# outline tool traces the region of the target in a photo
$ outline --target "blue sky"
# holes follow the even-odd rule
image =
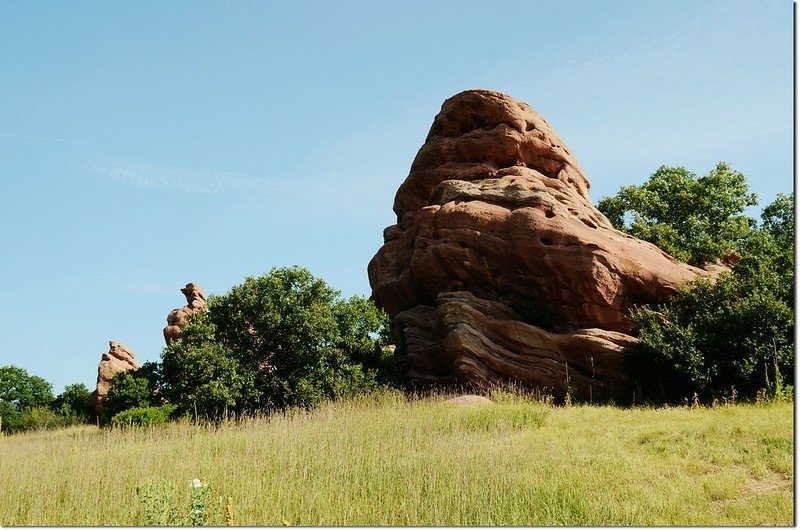
[[[623,185],[641,183],[662,164],[682,165],[701,175],[723,160],[744,173],[764,204],[793,188],[792,3],[788,1],[416,1],[296,1],[87,1],[7,2],[0,3],[0,232],[4,253],[0,265],[0,364],[15,364],[52,382],[56,392],[77,381],[93,388],[98,360],[112,338],[132,347],[140,361],[159,359],[167,313],[185,302],[178,289],[191,280],[217,294],[274,266],[303,265],[347,296],[370,294],[365,266],[382,243],[382,229],[394,221],[391,201],[444,98],[471,87],[499,90],[529,103],[550,122],[578,159],[591,182],[595,202]]]

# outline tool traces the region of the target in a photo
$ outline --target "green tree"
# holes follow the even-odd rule
[[[84,383],[78,383],[66,386],[63,392],[57,396],[51,405],[51,409],[57,414],[66,420],[66,423],[71,424],[84,423],[88,422],[90,417],[89,396],[90,392]]]
[[[761,388],[770,387],[774,390],[782,384],[793,384],[794,349],[794,212],[792,195],[781,195],[763,210],[761,227],[752,230],[741,239],[742,260],[712,283],[703,279],[681,290],[666,303],[655,308],[641,307],[634,311],[633,318],[640,327],[640,347],[629,356],[631,367],[639,383],[640,391],[655,399],[676,401],[695,393],[707,399],[728,394],[733,386],[741,396],[752,397]]]
[[[157,404],[153,385],[148,373],[140,373],[140,370],[117,373],[112,378],[108,393],[103,404],[101,423],[106,426],[113,416],[128,409],[149,407]]]
[[[762,220],[762,229],[774,237],[777,243],[788,248],[793,244],[795,224],[794,194],[787,194],[779,193],[774,202],[764,208],[761,216]]]
[[[54,399],[51,385],[41,377],[29,374],[24,369],[11,365],[0,367],[0,417],[2,430],[11,432],[24,429],[22,414],[25,410],[41,407],[49,407]]]
[[[394,385],[399,381],[393,352],[383,346],[396,343],[391,319],[371,301],[359,296],[354,296],[345,301],[338,301],[334,306],[334,310],[339,329],[340,340],[337,346],[349,359],[362,366],[365,371],[374,373],[378,383]]]
[[[354,338],[359,333],[379,332],[378,326],[371,330],[370,324],[351,319],[353,325],[365,324],[346,338],[342,336],[342,330],[349,331],[348,325],[338,320],[349,313],[341,308],[337,311],[338,292],[302,267],[274,268],[269,273],[257,278],[250,277],[227,294],[210,300],[208,306],[209,319],[216,328],[216,336],[220,343],[231,351],[239,363],[254,373],[257,392],[255,399],[260,406],[279,407],[294,405],[310,405],[326,397],[333,398],[367,384],[364,374],[348,356],[347,346],[362,347]],[[351,386],[340,379],[349,375]]]
[[[234,412],[245,408],[254,393],[254,373],[241,366],[230,350],[215,340],[215,327],[209,320],[208,315],[204,310],[190,316],[179,339],[169,344],[162,352],[162,368],[167,396],[169,400],[177,405],[179,413],[190,413],[196,416],[213,418],[222,415],[226,411]]]
[[[794,305],[794,194],[779,194],[772,203],[765,207],[761,215],[762,223],[758,230],[752,231],[742,246],[742,260],[736,266],[734,270],[740,277],[747,278],[753,283],[758,283],[761,288],[771,291],[790,307]]]
[[[53,400],[52,385],[42,378],[34,375],[29,375],[24,369],[10,365],[0,367],[0,400],[12,403],[19,410],[36,406],[48,406]]]
[[[22,423],[21,414],[18,408],[12,402],[0,400],[0,432],[15,432],[21,429]]]
[[[267,274],[257,278],[248,277],[243,284],[234,286],[228,294],[212,299],[208,308],[210,320],[215,327],[218,339],[233,350],[238,359],[247,365],[267,365],[279,368],[286,373],[296,370],[310,369],[323,350],[332,346],[337,337],[337,324],[332,308],[338,294],[320,279],[314,278],[308,270],[297,267],[273,269]]]
[[[750,192],[744,176],[721,161],[711,172],[700,178],[683,167],[661,166],[642,186],[623,186],[615,197],[602,198],[597,207],[617,229],[654,244],[675,257],[694,265],[727,258],[739,250],[754,226],[754,221],[743,213],[746,207],[757,204],[757,196]]]
[[[205,310],[190,318],[179,339],[162,351],[165,381],[173,402],[189,404],[203,414],[214,415],[225,409],[236,412],[255,409],[313,405],[321,400],[354,393],[375,385],[377,367],[364,367],[361,362],[373,362],[383,328],[387,321],[371,302],[355,297],[345,301],[340,300],[338,292],[302,267],[273,268],[264,276],[248,278],[225,295],[210,297]]]

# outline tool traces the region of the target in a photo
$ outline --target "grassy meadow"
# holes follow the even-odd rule
[[[506,395],[496,395],[495,404],[460,406],[433,399],[408,399],[396,392],[329,404],[310,412],[297,412],[222,424],[198,426],[186,422],[157,427],[101,430],[91,426],[0,437],[0,525],[146,525],[153,512],[172,507],[182,514],[190,510],[190,481],[198,477],[211,488],[206,510],[218,514],[208,522],[222,524],[245,525],[593,525],[793,525],[793,407],[787,403],[689,408],[622,408],[606,406],[552,406]],[[149,486],[163,492],[146,506],[137,491]]]

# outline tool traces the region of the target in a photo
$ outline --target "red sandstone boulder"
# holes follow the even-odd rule
[[[91,393],[89,398],[90,405],[98,416],[102,415],[103,403],[107,395],[111,385],[112,378],[117,374],[139,369],[140,365],[135,360],[135,356],[134,352],[121,343],[114,341],[109,341],[109,351],[102,354],[101,360],[98,366],[98,373],[96,390]]]
[[[630,387],[621,365],[624,349],[637,342],[629,312],[634,303],[661,303],[681,284],[709,272],[681,263],[651,244],[617,231],[588,198],[589,183],[574,157],[546,121],[526,104],[498,92],[474,90],[458,94],[444,103],[394,200],[398,223],[384,230],[384,244],[367,267],[374,300],[392,316],[401,339],[396,352],[402,376],[412,384],[462,383],[481,388],[508,381],[565,394],[568,386],[577,398],[625,394]]]
[[[204,295],[199,285],[195,283],[188,283],[181,291],[185,296],[187,301],[187,305],[173,310],[167,317],[167,325],[163,331],[164,337],[167,344],[178,338],[183,328],[186,324],[186,320],[188,316],[196,312],[205,306],[206,300]]]

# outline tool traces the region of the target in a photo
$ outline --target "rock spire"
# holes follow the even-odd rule
[[[187,303],[185,307],[177,308],[170,312],[167,318],[167,325],[164,329],[163,332],[166,343],[168,344],[179,337],[189,315],[193,314],[204,307],[206,302],[205,296],[202,291],[199,285],[195,283],[189,283],[180,291],[185,295]]]
[[[622,366],[623,349],[638,342],[629,311],[634,303],[661,303],[675,291],[677,286],[707,272],[677,261],[653,245],[615,230],[605,216],[592,205],[588,193],[590,185],[573,154],[546,121],[529,106],[501,93],[470,89],[445,101],[394,200],[397,223],[384,230],[384,244],[367,266],[373,299],[393,317],[400,339],[396,353],[402,377],[413,385],[456,383],[480,388],[509,381],[532,387],[542,387],[562,396],[569,390],[577,398],[624,395],[631,390]]]

